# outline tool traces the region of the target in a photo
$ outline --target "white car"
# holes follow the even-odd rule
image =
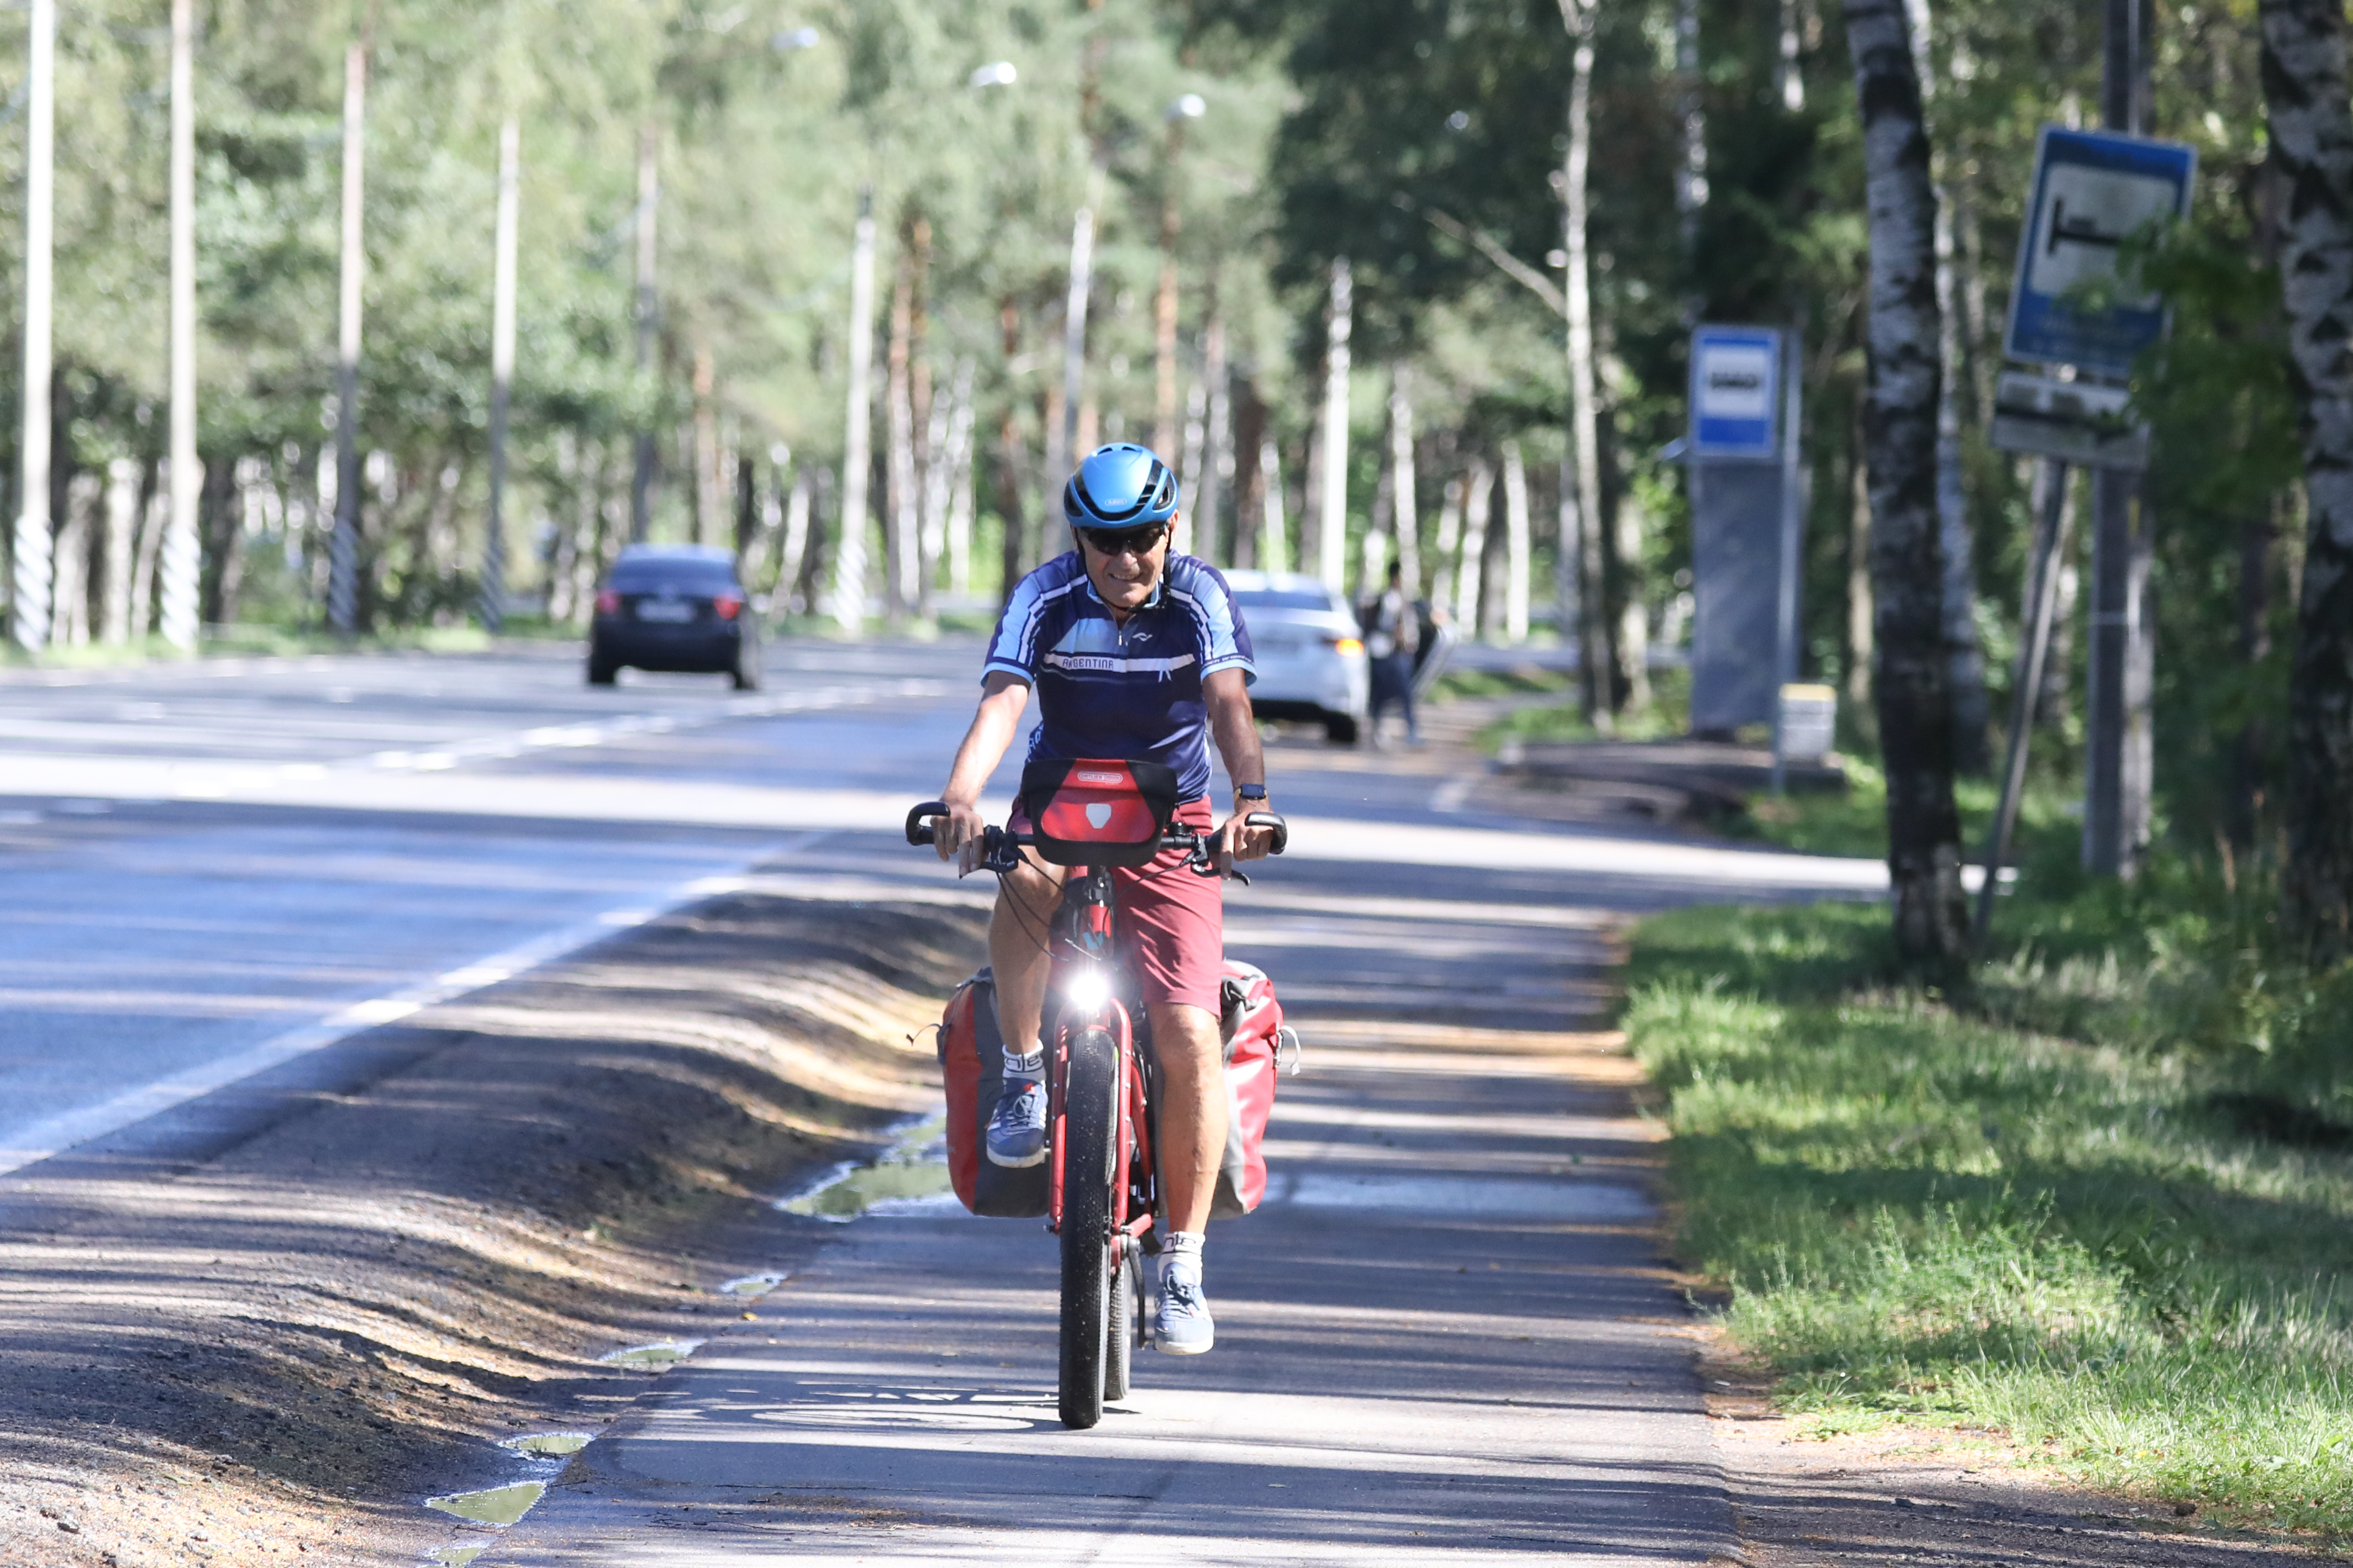
[[[1258,679],[1250,691],[1254,710],[1261,717],[1322,722],[1331,742],[1352,745],[1357,739],[1369,710],[1369,663],[1356,613],[1344,596],[1310,576],[1236,570],[1224,573],[1249,632]]]

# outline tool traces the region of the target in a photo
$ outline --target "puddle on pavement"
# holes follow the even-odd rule
[[[438,1548],[428,1553],[426,1559],[427,1563],[450,1568],[460,1568],[474,1562],[495,1542],[490,1542]]]
[[[934,1117],[908,1129],[887,1152],[869,1163],[839,1164],[803,1191],[775,1205],[788,1213],[835,1223],[846,1223],[861,1216],[915,1217],[963,1212],[953,1193],[944,1144],[945,1118]]]
[[[666,1367],[688,1358],[704,1342],[698,1339],[658,1342],[611,1352],[599,1358],[602,1363],[649,1368]]]
[[[503,1527],[516,1523],[541,1499],[546,1489],[545,1481],[531,1480],[483,1490],[451,1494],[427,1500],[425,1506],[476,1523]]]
[[[727,1281],[719,1288],[721,1292],[740,1298],[748,1299],[764,1297],[785,1282],[788,1275],[779,1271],[749,1275]]]
[[[542,1458],[566,1457],[578,1453],[593,1440],[594,1434],[572,1432],[552,1432],[514,1436],[502,1440],[500,1446],[520,1454]]]

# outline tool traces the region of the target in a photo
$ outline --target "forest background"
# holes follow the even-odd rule
[[[359,622],[373,634],[462,623],[475,612],[485,529],[492,230],[501,123],[522,128],[520,331],[506,558],[514,610],[568,626],[629,529],[634,441],[652,433],[651,536],[734,545],[781,622],[982,616],[1013,572],[1052,552],[1044,468],[1065,419],[1062,366],[1074,214],[1095,217],[1076,446],[1124,437],[1162,445],[1188,481],[1201,552],[1224,564],[1322,564],[1335,260],[1351,274],[1341,576],[1355,590],[1395,554],[1455,619],[1500,642],[1605,623],[1601,718],[1648,703],[1644,649],[1688,636],[1689,531],[1676,463],[1691,321],[1792,324],[1803,334],[1809,497],[1802,668],[1843,690],[1849,739],[1869,744],[1872,624],[1862,426],[1868,254],[1860,129],[1841,10],[1820,0],[1672,0],[1564,7],[1556,0],[712,0],[303,5],[225,0],[196,7],[202,617],[210,626],[321,625],[331,519],[343,53],[370,45]],[[2175,331],[2136,386],[2158,433],[2152,480],[2159,820],[2255,849],[2277,751],[2297,551],[2297,437],[2278,321],[2275,232],[2252,0],[2168,5],[2154,34],[2154,130],[2199,150],[2195,218],[2148,261],[2175,302]],[[55,642],[137,644],[149,631],[164,503],[166,22],[161,4],[86,0],[60,19]],[[1955,652],[2006,712],[2035,476],[1983,438],[2036,128],[2097,122],[2101,33],[2096,6],[1927,0],[1925,82],[1951,254],[1947,343],[1964,478]],[[1591,21],[1589,226],[1596,514],[1580,560],[1562,328],[1564,154],[1577,14]],[[870,504],[842,551],[853,235],[868,191],[877,231]],[[2081,571],[2068,561],[2041,717],[2061,766],[2081,741]],[[21,297],[23,34],[0,37],[0,76],[19,81],[0,128],[0,291]],[[657,163],[655,350],[638,368],[635,262],[642,140]],[[15,431],[17,387],[0,377],[0,430]],[[876,566],[845,595],[844,553]]]

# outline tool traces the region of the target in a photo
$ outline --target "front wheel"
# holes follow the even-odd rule
[[[1103,1405],[1110,1319],[1113,1184],[1115,1165],[1117,1113],[1117,1049],[1109,1032],[1090,1027],[1071,1042],[1064,1095],[1063,1191],[1060,1233],[1060,1415],[1067,1427],[1084,1430],[1099,1423]]]

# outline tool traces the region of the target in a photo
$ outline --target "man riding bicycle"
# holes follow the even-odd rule
[[[1247,684],[1255,678],[1247,628],[1222,576],[1201,560],[1168,551],[1181,496],[1174,474],[1142,446],[1115,443],[1089,455],[1064,488],[1063,509],[1079,547],[1030,572],[1013,592],[987,650],[982,699],[941,795],[950,814],[934,827],[938,852],[968,871],[978,864],[985,827],[980,795],[1010,745],[1033,688],[1041,706],[1030,758],[1155,760],[1178,775],[1177,821],[1206,830],[1212,823],[1208,742],[1213,737],[1236,790],[1232,813],[1215,834],[1221,868],[1266,856],[1273,837],[1244,818],[1271,809]],[[1204,1231],[1227,1139],[1228,1100],[1221,1063],[1222,907],[1220,882],[1150,866],[1114,873],[1166,1089],[1158,1138],[1170,1233],[1161,1253],[1161,1289],[1153,1341],[1164,1352],[1197,1354],[1212,1348],[1215,1329],[1201,1287]],[[1005,1090],[986,1135],[987,1157],[998,1166],[1027,1167],[1046,1159],[1048,1099],[1040,1027],[1051,964],[1047,940],[1065,870],[1024,849],[1022,866],[1003,877],[989,936],[999,1026],[1007,1053]]]

